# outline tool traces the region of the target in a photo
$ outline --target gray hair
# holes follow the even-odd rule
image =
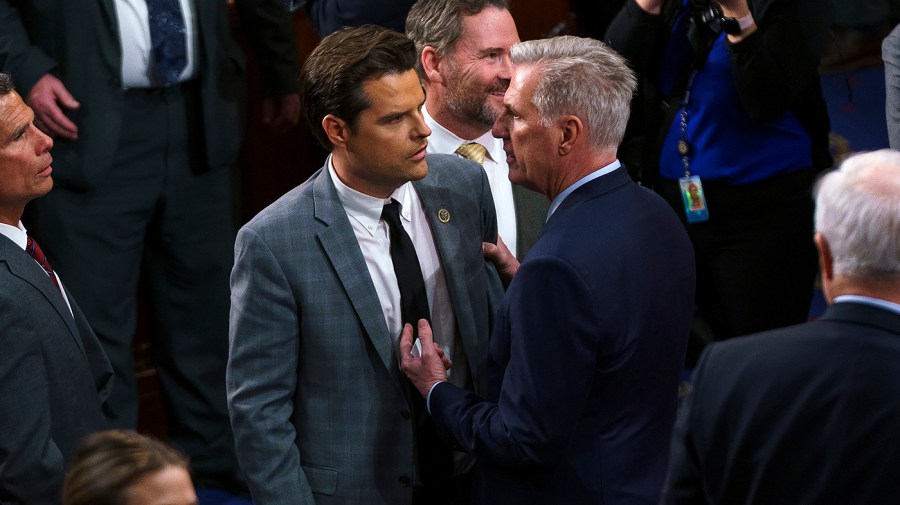
[[[539,81],[533,93],[532,101],[540,113],[542,123],[545,127],[563,115],[577,115],[586,126],[589,143],[596,149],[602,151],[615,151],[622,140],[629,117],[631,101],[637,86],[636,74],[629,68],[625,59],[608,46],[594,39],[569,36],[522,42],[511,47],[511,59],[514,65],[535,65],[539,76]]]
[[[827,241],[833,257],[835,275],[870,278],[900,277],[900,152],[888,149],[854,155],[846,159],[839,168],[823,176],[817,185],[815,221],[817,230]]]
[[[416,69],[422,74],[421,61],[421,53],[426,46],[432,46],[439,55],[445,55],[454,48],[456,43],[462,35],[462,21],[464,15],[475,15],[487,8],[491,7],[508,11],[508,0],[419,0],[412,7],[406,19],[406,34],[415,44],[418,57]]]
[[[7,73],[0,72],[0,96],[5,95],[15,90],[15,87],[13,82],[11,76]]]

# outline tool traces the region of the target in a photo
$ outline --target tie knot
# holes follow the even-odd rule
[[[44,270],[56,286],[59,288],[59,284],[53,269],[42,250],[34,239],[29,236],[26,243],[26,253],[30,255]]]
[[[479,143],[472,142],[472,143],[461,144],[455,152],[461,156],[476,162],[482,165],[487,153],[487,149]]]
[[[26,243],[26,252],[36,261],[47,269],[45,265],[49,265],[48,261],[45,255],[37,243],[33,238],[29,236]]]
[[[392,227],[396,227],[401,226],[400,217],[400,212],[401,208],[400,203],[393,199],[392,198],[391,202],[384,205],[382,215],[382,219]]]

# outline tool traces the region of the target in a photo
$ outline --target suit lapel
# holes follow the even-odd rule
[[[421,199],[425,215],[430,226],[447,283],[457,324],[457,330],[468,356],[479,356],[477,331],[472,311],[467,308],[471,306],[463,262],[458,259],[460,247],[460,237],[459,220],[454,220],[457,210],[453,202],[451,192],[444,188],[433,184],[434,178],[427,177],[422,180],[414,182],[413,185]],[[473,375],[477,373],[477,367],[473,366],[470,371]],[[442,221],[441,216],[449,217],[446,223]]]
[[[120,73],[121,65],[121,48],[118,23],[118,18],[113,0],[98,0],[101,17],[101,21],[96,27],[105,27],[98,33],[93,35],[87,27],[82,27],[83,37],[98,37],[101,42],[99,45],[102,60],[106,62],[107,67]],[[91,42],[87,38],[83,41],[87,44]],[[84,8],[75,6],[74,8],[79,9]]]
[[[57,315],[61,318],[72,335],[79,349],[84,353],[84,347],[72,315],[62,296],[42,268],[29,256],[9,239],[4,236],[0,236],[0,258],[5,259],[11,273],[33,286],[46,300],[54,309]]]
[[[385,367],[392,368],[393,358],[393,339],[388,331],[380,303],[363,256],[345,211],[339,200],[327,169],[323,168],[315,177],[313,192],[316,218],[325,224],[325,228],[319,231],[317,235],[327,256],[339,278],[359,319]]]

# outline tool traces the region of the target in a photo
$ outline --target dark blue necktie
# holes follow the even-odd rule
[[[146,0],[148,12],[152,49],[152,58],[155,65],[155,71],[164,85],[170,85],[179,82],[179,77],[187,64],[186,27],[179,0]]]

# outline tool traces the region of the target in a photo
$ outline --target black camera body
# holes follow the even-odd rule
[[[738,35],[741,31],[741,25],[736,18],[727,18],[722,15],[722,12],[717,5],[711,5],[700,12],[700,22],[709,27],[713,32],[718,33],[724,32],[730,35]]]
[[[722,32],[732,35],[737,35],[741,33],[740,23],[737,19],[724,16],[718,4],[709,0],[690,0],[690,10],[689,25],[687,36],[692,47],[694,68],[703,68],[707,56],[712,46]],[[669,3],[679,5],[680,1]]]
[[[731,35],[737,35],[741,33],[740,23],[736,18],[728,17],[724,17],[718,5],[711,3],[699,12],[699,24],[703,25],[709,28],[713,33],[718,34],[722,32]]]

